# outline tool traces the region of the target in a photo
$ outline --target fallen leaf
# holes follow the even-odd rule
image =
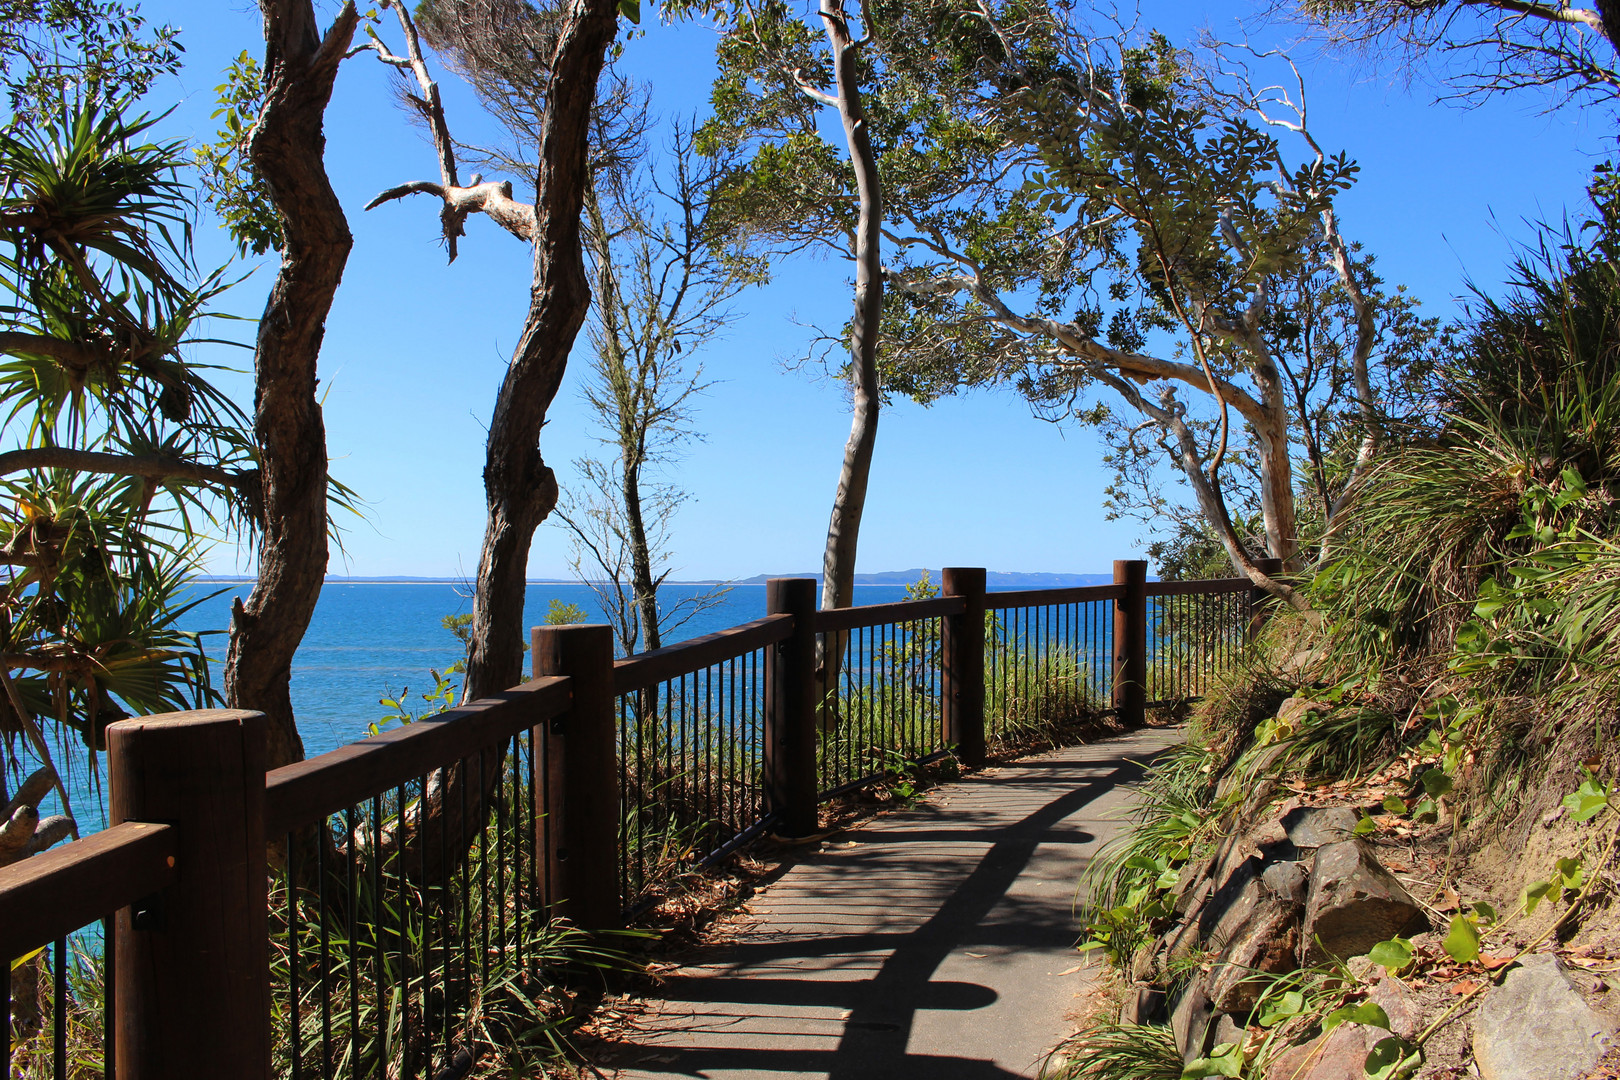
[[[1590,957],[1570,956],[1565,958],[1572,964],[1587,969],[1598,967],[1608,963],[1607,959]]]
[[[1500,956],[1482,953],[1478,958],[1479,965],[1489,971],[1493,971],[1505,966],[1513,960],[1513,956]]]
[[[1453,983],[1450,989],[1450,993],[1457,996],[1463,996],[1472,993],[1480,988],[1481,984],[1472,980],[1463,979]]]
[[[1057,973],[1060,977],[1076,973],[1084,970],[1085,965],[1075,965]]]
[[[984,958],[987,954],[971,952],[965,952],[967,956],[975,958]]]

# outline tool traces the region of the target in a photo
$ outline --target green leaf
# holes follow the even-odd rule
[[[1377,831],[1378,826],[1375,820],[1369,816],[1363,814],[1357,823],[1352,829],[1352,833],[1357,836],[1363,836],[1368,835]]]
[[[1258,1022],[1262,1027],[1269,1028],[1284,1020],[1302,1013],[1305,1007],[1304,995],[1298,991],[1287,991],[1279,999],[1269,1003],[1262,1012]]]
[[[1368,954],[1370,960],[1386,969],[1392,976],[1410,963],[1414,954],[1414,947],[1411,940],[1397,936],[1386,941],[1380,942],[1372,947]]]
[[[1609,785],[1589,777],[1576,791],[1566,795],[1562,801],[1563,806],[1569,810],[1572,820],[1579,822],[1588,820],[1600,812],[1608,803],[1610,794]]]
[[[1577,890],[1581,888],[1584,882],[1583,862],[1579,857],[1558,859],[1555,864],[1560,878],[1560,884],[1564,890]]]
[[[1364,1080],[1403,1080],[1413,1075],[1423,1062],[1422,1049],[1413,1046],[1403,1038],[1393,1035],[1379,1041],[1368,1054],[1364,1062]]]
[[[1422,776],[1422,784],[1426,792],[1432,797],[1438,798],[1452,791],[1454,787],[1454,782],[1452,778],[1440,769],[1431,769]]]
[[[1433,799],[1425,797],[1416,806],[1413,811],[1413,820],[1418,822],[1431,823],[1438,819],[1438,808]]]
[[[1543,899],[1551,892],[1554,883],[1550,881],[1539,881],[1526,886],[1521,895],[1521,903],[1526,914],[1531,914]]]
[[[1390,1021],[1384,1009],[1374,1002],[1366,1001],[1354,1006],[1344,1006],[1329,1013],[1323,1020],[1323,1032],[1330,1032],[1345,1022],[1387,1029],[1390,1027]]]
[[[1405,815],[1409,813],[1409,808],[1407,802],[1396,795],[1389,795],[1383,802],[1383,808],[1389,813],[1399,815]]]
[[[640,25],[640,0],[618,0],[618,11],[633,24]]]
[[[1238,1078],[1242,1076],[1243,1058],[1241,1044],[1224,1043],[1216,1046],[1208,1057],[1196,1059],[1184,1068],[1181,1075],[1184,1080],[1203,1080],[1210,1077],[1221,1077]]]
[[[1487,925],[1492,925],[1499,920],[1498,914],[1492,905],[1483,900],[1472,905],[1473,912]]]
[[[1480,941],[1477,927],[1473,919],[1466,915],[1460,914],[1452,917],[1449,932],[1443,943],[1443,948],[1452,958],[1460,963],[1470,963],[1478,958]]]

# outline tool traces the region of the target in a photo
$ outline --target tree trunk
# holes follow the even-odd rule
[[[1260,448],[1260,498],[1268,555],[1281,560],[1288,571],[1298,570],[1297,550],[1298,532],[1289,438],[1289,413],[1285,387],[1265,343],[1256,334],[1248,343],[1253,359],[1250,367],[1266,422],[1253,425]]]
[[[632,564],[632,585],[640,621],[641,635],[646,651],[656,650],[662,647],[657,598],[641,502],[639,483],[640,463],[631,464],[632,448],[626,446],[623,466],[622,487],[627,529],[630,535]]]
[[[230,707],[262,711],[269,718],[268,767],[274,768],[305,757],[290,700],[290,666],[317,604],[327,564],[327,458],[323,418],[317,395],[317,363],[327,317],[352,244],[346,218],[325,172],[323,120],[338,67],[349,47],[359,19],[352,2],[346,2],[322,39],[310,0],[261,0],[266,42],[264,106],[249,143],[250,158],[267,185],[281,220],[284,238],[281,263],[259,327],[255,355],[255,432],[259,453],[264,522],[258,548],[258,577],[246,604],[235,606],[225,671],[225,695]]]
[[[823,0],[821,12],[833,58],[838,107],[855,175],[859,209],[854,245],[855,269],[855,310],[850,333],[851,375],[853,394],[852,425],[846,444],[828,530],[823,563],[822,609],[828,610],[852,605],[859,530],[865,503],[878,426],[880,403],[876,356],[883,297],[880,238],[882,207],[877,160],[864,113],[858,84],[857,59],[842,0]],[[844,642],[823,641],[818,666],[818,680],[824,703],[836,692]]]
[[[634,380],[626,369],[627,358],[619,313],[620,293],[609,232],[593,187],[586,192],[585,207],[591,221],[591,234],[597,270],[598,311],[602,326],[601,373],[612,396],[620,461],[619,485],[631,555],[631,603],[636,614],[635,636],[621,618],[621,645],[626,655],[636,651],[639,644],[648,652],[662,647],[656,591],[639,485],[640,471],[646,459],[647,412],[656,408],[647,385],[648,354],[659,347],[656,339],[649,338],[640,347],[634,361],[638,369]],[[622,606],[622,586],[615,582],[618,601]]]
[[[616,32],[617,0],[572,0],[558,38],[539,142],[537,198],[535,203],[534,270],[528,317],[498,396],[488,436],[484,477],[488,517],[475,590],[471,636],[464,695],[469,700],[507,689],[522,680],[526,567],[534,531],[556,505],[558,491],[554,475],[542,459],[538,441],[547,411],[561,382],[569,353],[588,311],[591,294],[583,263],[580,220],[588,176],[588,133],[605,52]]]

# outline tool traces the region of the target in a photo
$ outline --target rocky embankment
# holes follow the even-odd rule
[[[1620,1005],[1600,974],[1560,959],[1555,941],[1512,962],[1484,956],[1469,966],[1450,962],[1440,946],[1448,921],[1417,881],[1392,874],[1385,859],[1412,868],[1407,852],[1366,827],[1377,807],[1311,804],[1270,781],[1259,781],[1245,801],[1233,828],[1210,855],[1184,868],[1174,891],[1174,911],[1132,958],[1121,1020],[1131,1023],[1169,1023],[1190,1075],[1238,1075],[1196,1069],[1234,1046],[1250,1048],[1242,1057],[1262,1067],[1265,1080],[1361,1080],[1373,1074],[1377,1048],[1393,1035],[1426,1049],[1419,1077],[1480,1077],[1484,1080],[1573,1080],[1620,1075],[1610,1067]],[[1341,1009],[1366,1002],[1379,1008],[1354,1014],[1364,1021],[1277,1024],[1275,1010],[1280,986],[1330,988]],[[1410,943],[1415,960],[1409,967],[1387,970],[1367,958],[1370,949],[1395,938]],[[1252,1053],[1257,1041],[1269,1039],[1265,1055]]]

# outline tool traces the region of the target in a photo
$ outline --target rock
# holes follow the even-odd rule
[[[1391,1020],[1391,1029],[1348,1023],[1343,1024],[1327,1035],[1319,1035],[1304,1043],[1286,1048],[1273,1058],[1265,1074],[1265,1080],[1364,1080],[1364,1065],[1367,1056],[1378,1043],[1392,1034],[1410,1038],[1416,1031],[1420,1015],[1414,993],[1397,979],[1383,977],[1369,995],[1369,999],[1384,1008]],[[1310,1066],[1302,1072],[1308,1057]]]
[[[1208,990],[1215,1011],[1248,1017],[1268,981],[1257,974],[1284,974],[1297,968],[1299,925],[1299,906],[1286,898],[1273,895],[1257,880],[1255,890],[1264,894],[1253,906],[1249,916],[1231,938],[1211,942],[1221,947],[1221,958],[1212,968]]]
[[[1200,973],[1184,991],[1171,1014],[1171,1027],[1178,1050],[1182,1053],[1184,1062],[1189,1063],[1206,1054],[1211,1045],[1210,1037],[1213,1032],[1215,1014],[1207,991],[1206,974]]]
[[[1222,1044],[1241,1043],[1247,1039],[1247,1029],[1239,1024],[1229,1015],[1221,1015],[1217,1020],[1212,1031],[1211,1040],[1211,1047],[1218,1046]]]
[[[1296,729],[1304,724],[1307,714],[1312,711],[1323,712],[1331,707],[1325,703],[1307,698],[1294,696],[1284,700],[1277,710],[1275,716],[1280,725],[1288,725]]]
[[[1486,992],[1473,1019],[1473,1052],[1482,1080],[1575,1080],[1600,1059],[1611,1044],[1610,1030],[1599,1015],[1589,1007],[1555,955],[1534,953],[1508,974],[1502,985]]]
[[[1271,1060],[1265,1074],[1265,1080],[1364,1080],[1364,1062],[1371,1046],[1377,1039],[1368,1040],[1368,1031],[1375,1031],[1379,1040],[1388,1034],[1381,1029],[1369,1029],[1345,1023],[1327,1035],[1319,1035],[1304,1043],[1286,1048]]]
[[[1274,863],[1266,868],[1262,874],[1262,881],[1273,894],[1286,897],[1295,903],[1303,905],[1307,896],[1310,872],[1305,863],[1296,861]]]
[[[1205,907],[1199,925],[1203,949],[1220,955],[1210,974],[1208,992],[1216,1011],[1248,1015],[1263,988],[1255,973],[1281,974],[1296,969],[1301,905],[1289,892],[1291,875],[1257,856],[1251,856],[1233,870],[1231,876]],[[1283,888],[1273,889],[1266,880],[1268,875]]]
[[[1121,1011],[1121,1022],[1128,1024],[1141,1024],[1159,1023],[1163,1022],[1166,997],[1164,990],[1154,987],[1138,987],[1134,994],[1128,993]]]
[[[1389,1032],[1410,1039],[1417,1033],[1423,1014],[1416,993],[1406,984],[1399,979],[1381,973],[1377,982],[1369,994],[1369,1000],[1383,1008],[1390,1021]],[[1369,1051],[1377,1041],[1387,1034],[1383,1029],[1370,1029],[1378,1036],[1369,1040],[1367,1047]]]
[[[1288,838],[1296,847],[1303,849],[1318,849],[1326,845],[1355,839],[1354,830],[1361,817],[1353,807],[1300,807],[1292,810],[1280,820]]]
[[[1158,967],[1156,960],[1160,940],[1151,937],[1137,948],[1131,959],[1128,970],[1131,980],[1136,983],[1150,983],[1155,981]]]
[[[1312,870],[1303,920],[1300,963],[1307,967],[1331,957],[1348,958],[1366,953],[1372,946],[1398,934],[1409,936],[1427,926],[1426,915],[1404,887],[1379,863],[1371,847],[1360,839],[1329,844],[1318,850]]]

